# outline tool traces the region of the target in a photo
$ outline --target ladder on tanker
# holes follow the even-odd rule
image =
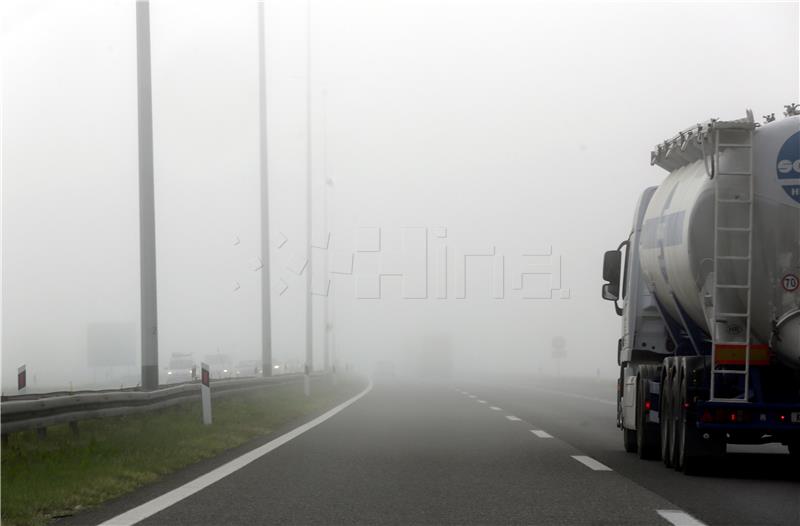
[[[718,402],[749,402],[750,373],[752,342],[751,330],[754,205],[753,148],[753,132],[755,125],[751,118],[746,120],[712,123],[711,130],[714,144],[711,172],[714,182],[714,242],[712,343],[710,400]],[[743,377],[741,393],[728,387],[719,393],[718,379],[721,384],[729,375],[739,375]]]

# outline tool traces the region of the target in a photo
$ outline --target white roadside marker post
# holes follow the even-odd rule
[[[209,367],[206,363],[201,363],[201,395],[203,419],[203,425],[210,425],[212,422],[211,397],[210,386],[210,378]]]
[[[310,397],[310,373],[308,364],[306,364],[304,370],[304,393],[306,397]]]

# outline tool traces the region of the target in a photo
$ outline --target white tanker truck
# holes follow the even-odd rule
[[[622,430],[625,449],[643,458],[662,459],[666,466],[693,472],[707,456],[723,454],[727,444],[755,444],[778,442],[787,445],[793,458],[800,457],[800,112],[796,103],[786,107],[783,119],[765,115],[765,124],[756,123],[750,110],[745,118],[731,121],[713,120],[689,128],[654,148],[650,162],[670,172],[660,186],[645,189],[637,204],[630,236],[604,258],[602,294],[622,317],[622,330],[618,345],[618,425]]]

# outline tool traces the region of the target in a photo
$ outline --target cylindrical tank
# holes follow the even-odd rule
[[[751,343],[769,344],[780,360],[791,367],[800,369],[800,212],[800,116],[790,116],[756,128],[753,133],[753,174],[754,190],[751,292]],[[711,335],[710,321],[712,317],[715,225],[715,181],[710,178],[703,159],[673,170],[652,196],[644,217],[639,247],[642,270],[663,308],[676,320],[680,319],[680,310]],[[719,246],[726,247],[727,254],[739,251],[746,256],[748,232],[730,232],[718,238]],[[747,262],[732,263],[719,270],[718,282],[747,283]],[[747,155],[747,150],[730,148],[721,150],[719,171],[742,160],[739,155]],[[746,291],[731,288],[725,291],[727,303],[737,305],[738,312],[746,312]],[[726,331],[742,336],[745,318],[738,324],[727,319]],[[731,215],[730,220],[745,217],[740,212],[731,212],[720,205],[720,216]],[[747,189],[741,193],[741,199],[747,200]]]

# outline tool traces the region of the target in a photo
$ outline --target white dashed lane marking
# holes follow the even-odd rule
[[[656,510],[657,513],[663,518],[675,526],[705,526],[705,524],[686,513],[679,510]]]
[[[493,410],[497,411],[501,411],[503,410],[499,407],[495,406],[491,406],[490,409]]]
[[[511,421],[521,421],[521,419],[515,416],[511,415],[507,415],[506,418]]]
[[[596,460],[588,456],[578,455],[572,455],[572,459],[573,458],[591,469],[595,471],[613,471],[612,469]]]
[[[478,402],[482,404],[486,404],[487,402],[484,400],[477,400]]]
[[[553,436],[546,432],[542,430],[531,430],[531,434],[532,433],[539,438],[553,438]]]
[[[476,395],[469,395],[469,398],[475,399],[476,397],[477,399]]]

